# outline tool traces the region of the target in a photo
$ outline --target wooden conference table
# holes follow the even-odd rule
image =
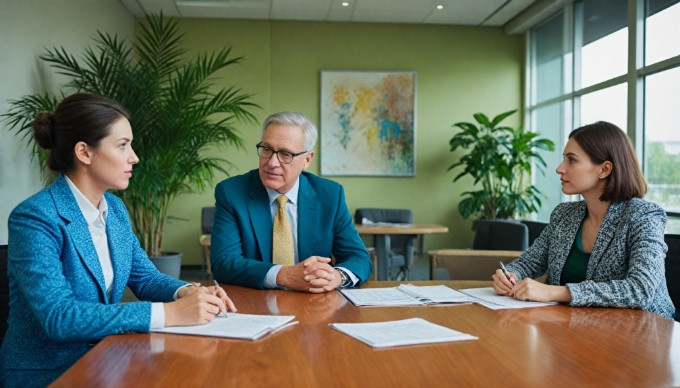
[[[388,269],[390,246],[390,235],[395,235],[399,234],[406,235],[420,235],[436,233],[447,233],[449,229],[445,226],[433,224],[413,224],[388,226],[382,225],[372,225],[354,224],[359,234],[374,236],[374,245],[377,258],[377,268],[373,268],[377,275],[377,280],[388,280]]]
[[[256,290],[235,286],[224,286],[242,313],[295,315],[300,323],[254,342],[219,338],[154,333],[115,335],[105,338],[54,383],[55,387],[116,387],[123,386],[158,387],[358,387],[517,386],[529,387],[562,386],[623,386],[646,387],[680,385],[680,324],[648,312],[627,309],[573,308],[562,305],[514,310],[491,310],[475,304],[420,307],[355,307],[336,292],[317,295],[279,290]],[[472,341],[376,349],[328,327],[329,322],[373,322],[418,317],[479,337]],[[487,286],[489,282],[467,281],[429,282],[412,282],[417,285],[444,284],[456,288]],[[397,286],[398,282],[368,282],[365,287]]]

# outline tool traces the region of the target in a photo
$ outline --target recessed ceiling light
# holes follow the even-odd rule
[[[437,5],[436,7],[438,10],[442,10],[444,7],[444,6],[440,4],[441,5]]]
[[[344,7],[348,7],[349,6],[349,2],[343,2],[340,4]]]

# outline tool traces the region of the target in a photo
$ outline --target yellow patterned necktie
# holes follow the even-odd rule
[[[282,195],[276,198],[276,201],[279,207],[274,219],[273,226],[273,237],[272,260],[273,264],[290,265],[294,265],[294,255],[293,238],[291,226],[285,210],[285,204],[288,200],[287,196]]]

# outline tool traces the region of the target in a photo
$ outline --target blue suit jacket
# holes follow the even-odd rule
[[[268,196],[256,169],[245,174],[227,179],[218,184],[215,190],[216,206],[215,220],[211,238],[211,265],[215,278],[221,281],[261,289],[266,275],[272,265],[272,232],[273,224]],[[362,284],[368,277],[372,269],[367,251],[357,232],[346,204],[342,186],[335,182],[304,172],[300,176],[298,200],[298,249],[300,261],[312,256],[335,257],[335,264],[354,272]]]
[[[39,192],[16,207],[9,217],[9,256],[8,269],[10,296],[8,327],[2,346],[3,366],[8,385],[13,385],[12,370],[62,370],[71,365],[91,348],[92,344],[108,335],[126,332],[149,332],[151,304],[147,302],[119,303],[126,284],[139,299],[163,302],[172,300],[175,291],[185,283],[160,273],[150,261],[133,233],[126,209],[121,200],[110,193],[105,194],[108,205],[107,233],[114,276],[111,297],[107,297],[102,269],[85,220],[64,177],[59,175],[51,186]]]
[[[585,282],[566,284],[572,297],[571,306],[593,306],[638,308],[672,318],[674,313],[674,307],[669,296],[666,283],[664,262],[667,249],[664,239],[664,231],[667,219],[664,210],[654,203],[637,198],[611,204],[599,230],[588,262]],[[550,223],[527,251],[506,267],[521,279],[525,277],[537,277],[547,273],[547,284],[559,285],[562,271],[577,234],[578,229],[586,215],[585,201],[563,203],[557,206],[551,216]]]

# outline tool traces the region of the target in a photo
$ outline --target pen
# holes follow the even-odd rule
[[[215,286],[215,290],[216,294],[218,289],[222,289],[218,282],[214,279],[213,278],[213,282]],[[226,312],[221,312],[217,314],[217,316],[221,316],[226,318],[227,316]]]
[[[500,268],[503,273],[508,280],[512,283],[515,284],[509,273],[503,263],[504,262],[499,261]]]

